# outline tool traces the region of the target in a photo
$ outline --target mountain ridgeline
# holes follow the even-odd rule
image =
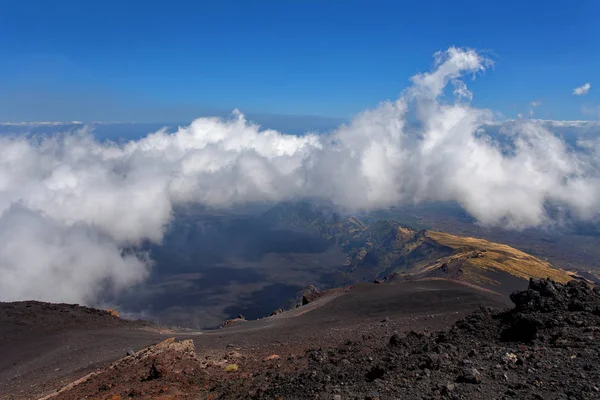
[[[549,263],[509,246],[480,239],[427,230],[414,230],[392,220],[377,220],[369,223],[355,216],[343,217],[329,209],[304,202],[280,204],[267,211],[264,216],[273,223],[304,228],[314,231],[338,246],[347,255],[347,266],[332,277],[332,287],[363,281],[397,281],[421,279],[451,279],[474,285],[503,294],[508,294],[515,290],[526,287],[530,278],[551,278],[558,282],[565,283],[577,276],[573,273],[554,267]]]

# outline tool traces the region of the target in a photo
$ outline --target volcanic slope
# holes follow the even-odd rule
[[[155,343],[164,337],[156,326],[146,321],[132,321],[119,318],[111,312],[70,304],[56,304],[33,301],[0,303],[0,400],[34,398],[31,394],[42,393],[70,381],[74,377],[91,371],[119,357],[131,348],[139,349]]]
[[[384,284],[363,284],[323,296],[305,306],[258,321],[251,321],[216,332],[208,332],[168,339],[104,365],[88,374],[84,371],[72,375],[73,380],[51,388],[43,384],[43,375],[36,381],[20,379],[21,387],[2,386],[3,399],[138,399],[420,399],[592,399],[600,396],[600,349],[597,337],[600,326],[600,292],[585,282],[574,280],[565,285],[549,280],[531,280],[528,289],[510,296],[516,307],[506,311],[483,308],[470,313],[476,305],[503,307],[502,297],[445,279]],[[106,342],[106,337],[97,336],[97,341]],[[80,356],[73,352],[68,362]],[[16,375],[13,370],[3,377]]]
[[[412,236],[412,242],[407,245],[407,253],[419,255],[424,254],[430,249],[434,249],[441,253],[446,252],[447,254],[433,261],[427,257],[408,268],[398,267],[393,268],[393,272],[385,279],[394,280],[432,278],[443,278],[454,279],[477,285],[504,294],[510,294],[517,288],[524,288],[530,278],[550,278],[563,284],[577,277],[575,273],[556,268],[547,262],[509,246],[475,238],[451,235],[446,233],[431,231],[413,232],[405,233]],[[405,231],[404,227],[398,230]]]
[[[5,399],[35,399],[54,394],[58,399],[89,398],[127,398],[131,396],[142,399],[161,398],[206,398],[211,393],[205,388],[218,387],[222,381],[275,371],[292,372],[306,362],[304,355],[309,348],[335,346],[350,340],[362,340],[368,347],[394,332],[404,332],[414,329],[443,329],[481,305],[499,308],[504,308],[506,299],[490,292],[447,280],[427,280],[388,284],[364,283],[326,293],[307,305],[260,320],[240,322],[224,329],[198,332],[169,332],[152,325],[134,321],[123,321],[103,311],[62,304],[58,305],[34,302],[0,303],[0,326],[4,327],[0,347],[0,391]],[[192,340],[178,345],[172,345],[172,340],[143,351],[146,346],[162,342],[172,336],[178,340]],[[225,367],[236,364],[239,371],[227,373]],[[74,386],[68,384],[88,376]],[[77,325],[68,322],[77,319]],[[133,355],[125,356],[130,349]]]
[[[307,365],[292,374],[286,372],[268,375],[266,381],[260,374],[247,379],[225,381],[213,391],[221,393],[222,398],[249,398],[321,399],[481,399],[600,399],[600,342],[597,337],[600,326],[600,292],[585,282],[574,280],[565,285],[549,280],[531,280],[526,291],[516,292],[510,297],[516,307],[501,313],[482,308],[454,324],[449,330],[436,333],[420,332],[398,333],[381,339],[379,346],[365,346],[364,341],[350,341],[336,348],[314,349],[306,353]]]
[[[331,286],[339,286],[361,281],[382,280],[395,281],[428,278],[443,278],[461,281],[479,286],[504,294],[526,287],[529,278],[551,278],[558,282],[566,283],[575,277],[575,273],[558,268],[547,262],[509,246],[480,239],[427,230],[417,231],[404,226],[395,221],[381,220],[368,223],[356,217],[342,218],[333,212],[326,212],[308,203],[291,203],[277,206],[267,212],[266,217],[281,223],[302,226],[317,231],[324,237],[337,244],[347,257],[347,267],[331,277]]]

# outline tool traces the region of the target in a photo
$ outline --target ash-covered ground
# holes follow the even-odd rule
[[[220,398],[349,399],[583,399],[600,398],[600,342],[597,335],[600,330],[600,291],[576,280],[564,285],[549,280],[531,280],[528,289],[510,296],[516,307],[507,311],[499,312],[483,308],[456,323],[451,329],[440,333],[410,332],[381,339],[381,347],[371,347],[360,341],[350,341],[341,346],[326,350],[314,349],[306,353],[306,365],[291,373],[280,373],[275,369],[257,374],[249,379],[223,381],[212,389]]]

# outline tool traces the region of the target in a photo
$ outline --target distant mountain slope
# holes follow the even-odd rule
[[[330,209],[315,206],[305,202],[282,204],[274,207],[264,215],[275,223],[300,226],[318,231],[324,237],[336,243],[347,256],[347,268],[332,279],[332,285],[377,279],[390,281],[426,278],[449,278],[477,285],[501,293],[507,293],[526,287],[529,278],[551,278],[558,282],[565,283],[572,279],[574,274],[554,267],[548,263],[512,247],[479,239],[426,230],[418,231],[403,226],[397,222],[384,220],[367,223],[354,216],[343,218]]]
[[[431,231],[422,231],[423,237],[428,247],[448,248],[453,249],[451,253],[425,265],[416,265],[405,271],[396,270],[386,280],[426,278],[451,278],[474,284],[501,293],[509,294],[519,286],[524,286],[530,278],[550,278],[561,283],[566,283],[574,278],[574,274],[554,267],[549,263],[509,246],[475,238],[451,235],[446,233]]]

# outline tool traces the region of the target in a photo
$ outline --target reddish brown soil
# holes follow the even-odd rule
[[[253,377],[267,374],[295,374],[310,364],[305,352],[312,348],[334,348],[348,341],[361,341],[361,352],[368,353],[381,346],[382,340],[397,332],[445,329],[481,305],[499,308],[505,307],[508,299],[454,282],[441,280],[392,284],[359,284],[346,291],[333,291],[316,299],[305,306],[261,320],[241,322],[221,330],[174,334],[145,323],[124,321],[100,311],[75,306],[25,302],[0,304],[0,322],[2,337],[0,344],[0,399],[34,399],[51,394],[83,376],[98,370],[105,371],[59,395],[62,399],[92,398],[96,399],[139,398],[215,398],[232,389],[225,382],[242,379],[253,381]],[[137,351],[172,336],[180,340],[193,339],[196,358],[187,350],[182,352],[170,348],[139,358],[125,356],[128,350]],[[150,380],[152,364],[163,371]],[[226,372],[225,367],[235,363],[239,369],[235,372]],[[122,357],[116,365],[111,364]]]

